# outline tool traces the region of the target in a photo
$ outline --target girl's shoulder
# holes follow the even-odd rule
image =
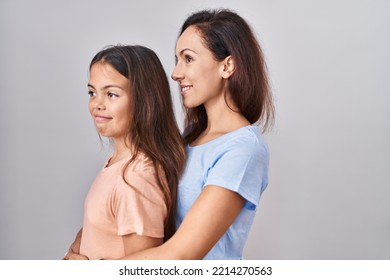
[[[125,163],[123,163],[127,165],[127,171],[139,173],[153,173],[155,172],[155,168],[153,163],[151,159],[144,153],[140,151],[139,150],[135,158],[133,158],[129,156]]]

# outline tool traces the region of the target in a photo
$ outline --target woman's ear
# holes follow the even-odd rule
[[[222,63],[221,68],[222,69],[221,74],[222,78],[227,79],[234,73],[235,69],[235,63],[234,59],[231,56],[227,56],[221,63]]]

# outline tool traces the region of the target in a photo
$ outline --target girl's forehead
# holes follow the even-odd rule
[[[119,72],[110,64],[106,62],[98,62],[94,64],[93,64],[90,71],[89,84],[99,86],[99,87],[109,85],[117,85],[124,88],[127,88],[129,84],[129,80],[125,77]]]

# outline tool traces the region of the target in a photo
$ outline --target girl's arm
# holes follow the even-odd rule
[[[130,254],[153,247],[163,244],[163,238],[154,238],[146,236],[142,236],[135,234],[129,234],[122,237],[124,245],[126,255]],[[75,240],[70,247],[69,251],[63,259],[66,260],[89,260],[86,256],[79,254],[80,250],[80,245],[82,233],[82,228],[78,233]]]
[[[63,260],[66,260],[79,259],[79,256],[81,256],[80,259],[84,259],[82,255],[79,255],[80,251],[80,247],[82,234],[82,227],[77,234],[74,240],[65,256],[64,255]]]
[[[123,244],[124,242],[125,254],[127,255],[131,254],[154,247],[161,245],[163,242],[163,238],[156,238],[145,236],[138,235],[134,233],[122,236]]]
[[[215,186],[206,186],[198,197],[175,234],[166,242],[160,246],[149,249],[125,256],[123,259],[202,259],[211,249],[226,231],[238,215],[246,200],[237,193],[221,187]]]

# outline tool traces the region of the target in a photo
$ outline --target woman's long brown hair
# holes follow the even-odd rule
[[[141,46],[118,46],[108,47],[101,51],[91,60],[90,68],[95,63],[101,61],[108,63],[130,81],[131,91],[131,104],[129,109],[133,116],[129,123],[128,139],[134,150],[133,156],[123,172],[123,179],[128,183],[125,178],[125,170],[136,157],[138,152],[144,153],[153,163],[160,188],[164,196],[168,212],[165,222],[165,240],[169,239],[175,232],[175,225],[177,190],[178,185],[185,163],[185,153],[183,141],[175,118],[170,90],[167,76],[157,55],[151,49]]]

